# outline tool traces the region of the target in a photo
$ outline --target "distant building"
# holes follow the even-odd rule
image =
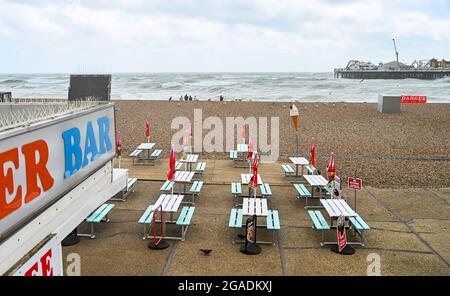
[[[445,61],[447,60],[443,59],[440,61],[438,61],[438,60],[434,58],[430,60],[430,64],[431,68],[450,68],[450,61]]]

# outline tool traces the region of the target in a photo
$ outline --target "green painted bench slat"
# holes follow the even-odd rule
[[[111,211],[114,206],[114,204],[104,204],[99,208],[90,216],[86,219],[87,222],[96,223],[100,223],[103,218]]]
[[[241,228],[242,226],[242,220],[243,216],[242,209],[237,209],[233,208],[231,211],[230,215],[229,226],[231,228]]]
[[[172,181],[167,181],[169,180],[165,181],[165,183],[161,186],[160,191],[170,191],[172,188],[174,184],[174,182]]]
[[[370,228],[366,223],[360,216],[354,216],[356,217],[351,217],[349,218],[350,222],[354,225],[357,230],[370,230]]]
[[[260,186],[261,194],[264,196],[272,196],[271,188],[270,187],[269,183],[265,183],[261,185]]]
[[[276,230],[280,230],[281,227],[280,226],[279,215],[277,210],[270,210],[269,212],[268,210],[267,223],[267,229]]]
[[[330,228],[328,224],[325,220],[323,216],[320,211],[313,211],[309,210],[308,213],[312,221],[313,221],[314,227],[315,228],[319,230],[329,230]]]
[[[303,184],[297,184],[299,183],[295,184],[294,183],[294,188],[295,188],[299,195],[299,197],[311,197],[311,194]]]
[[[285,173],[286,174],[292,174],[294,173],[294,169],[289,165],[285,164],[282,165],[283,170]]]
[[[197,164],[196,171],[199,172],[204,172],[206,167],[206,163],[204,162],[200,162]]]
[[[128,178],[127,185],[127,191],[129,191],[136,183],[138,179],[136,178]]]
[[[139,149],[137,149],[133,151],[129,156],[131,157],[135,157],[139,156],[139,154],[143,151]]]
[[[230,159],[234,160],[237,159],[237,151],[233,150],[231,150],[230,153]]]
[[[185,225],[190,225],[191,220],[194,212],[195,211],[195,207],[183,207],[182,211],[176,223],[178,225],[182,225],[187,226]]]
[[[316,168],[315,167],[311,165],[307,165],[306,168],[308,170],[309,174],[314,175],[316,171]]]
[[[203,181],[194,181],[193,185],[191,186],[190,191],[192,193],[200,193],[201,190],[203,185]]]
[[[152,222],[154,213],[153,209],[153,205],[151,203],[139,220],[138,223],[141,224],[150,224]]]
[[[231,188],[232,194],[237,195],[238,195],[242,194],[242,190],[241,183],[237,183],[233,182],[231,185]]]
[[[157,158],[161,155],[162,151],[163,150],[154,150],[151,155],[151,157]]]

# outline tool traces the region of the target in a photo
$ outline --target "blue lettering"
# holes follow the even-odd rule
[[[76,173],[81,167],[82,157],[82,150],[80,146],[80,138],[81,140],[80,132],[78,128],[71,128],[71,129],[64,131],[62,135],[64,141],[65,157],[65,170],[64,177],[65,179]]]
[[[112,146],[112,145],[109,134],[110,132],[110,125],[109,120],[107,116],[102,116],[104,117],[100,117],[97,121],[99,130],[99,150],[100,154],[104,154],[106,152],[111,150]]]
[[[88,154],[91,154],[91,158],[90,162],[96,160],[99,156],[97,145],[93,128],[92,123],[90,120],[87,124],[86,135],[85,146],[83,163],[82,166],[85,167],[87,166],[89,162],[88,158]]]

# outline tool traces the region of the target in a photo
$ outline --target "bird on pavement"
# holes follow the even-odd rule
[[[200,249],[201,252],[206,256],[210,255],[210,254],[212,251],[212,249]]]

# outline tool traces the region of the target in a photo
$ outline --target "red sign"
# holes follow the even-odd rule
[[[341,215],[338,219],[337,224],[337,229],[338,247],[340,253],[346,246],[347,244],[346,232],[345,225],[345,218],[342,216]]]
[[[348,185],[349,189],[352,189],[360,191],[362,190],[362,179],[357,178],[353,177],[349,177],[348,180]]]
[[[406,104],[426,104],[427,102],[427,96],[403,96],[405,95],[401,96],[401,103]]]

